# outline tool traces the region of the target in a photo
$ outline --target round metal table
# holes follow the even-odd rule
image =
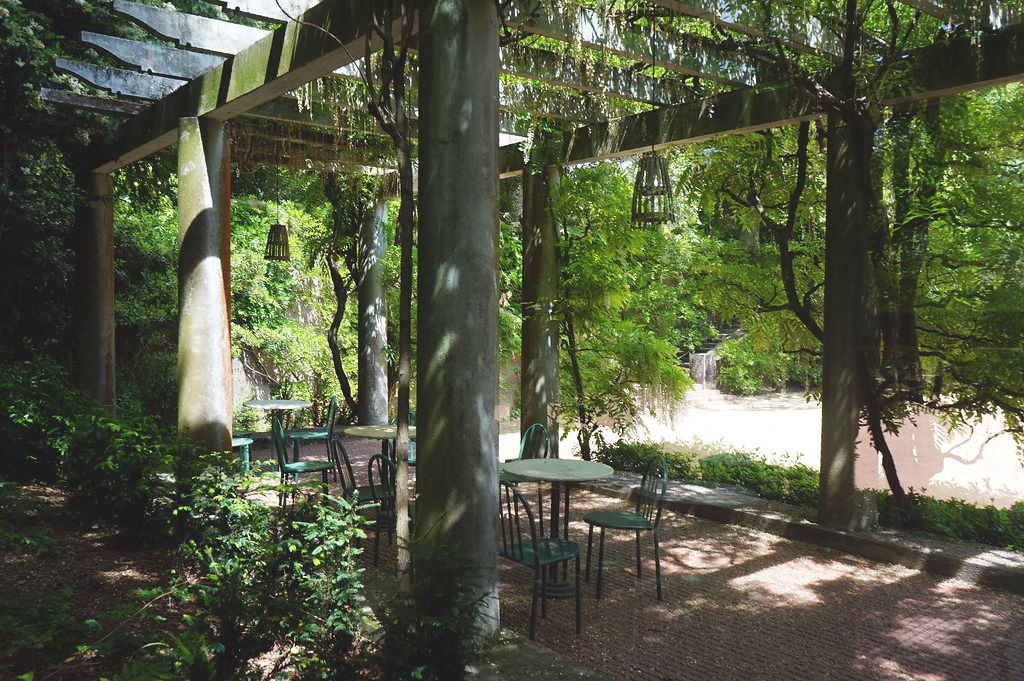
[[[568,459],[549,458],[545,459],[519,459],[506,462],[502,465],[502,470],[530,481],[552,483],[551,520],[549,524],[551,537],[558,538],[561,528],[563,538],[568,540],[570,487],[574,483],[595,480],[611,476],[614,472],[611,466],[597,462]],[[547,593],[550,597],[563,598],[575,597],[575,586],[564,575],[562,580],[557,580],[557,566],[552,566],[552,578],[548,583]],[[564,512],[560,508],[561,488],[564,484]]]
[[[389,457],[388,446],[388,441],[397,438],[397,425],[391,424],[376,424],[374,425],[360,425],[350,426],[343,429],[344,434],[351,436],[368,439],[378,439],[382,441],[382,454]],[[409,425],[409,436],[410,440],[416,440],[416,425]],[[415,458],[410,458],[409,465],[415,465]]]

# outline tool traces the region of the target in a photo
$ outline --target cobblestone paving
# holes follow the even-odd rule
[[[572,600],[549,603],[548,621],[539,621],[537,641],[615,679],[824,680],[919,679],[923,681],[1016,681],[1024,678],[1024,598],[923,574],[907,568],[876,563],[823,548],[733,526],[666,513],[661,526],[664,602],[656,601],[652,539],[643,535],[643,579],[635,578],[635,543],[628,531],[607,533],[603,599],[595,600],[596,545],[590,583],[585,585],[583,635],[575,636]],[[526,635],[529,623],[531,570],[505,563],[501,566],[502,624]],[[570,535],[586,551],[587,527],[581,513],[597,507],[624,507],[621,500],[574,492]]]
[[[575,635],[573,600],[550,601],[547,620],[538,620],[537,642],[616,679],[733,680],[817,680],[1024,681],[1024,598],[897,566],[883,564],[752,530],[665,512],[661,527],[664,603],[656,600],[651,535],[643,535],[643,578],[636,580],[634,543],[629,532],[607,532],[603,597],[595,600],[596,545],[591,580],[584,585],[582,635]],[[500,566],[501,625],[528,635],[532,570],[503,561]],[[624,501],[574,490],[570,537],[581,544],[585,559],[587,528],[581,514],[597,507],[625,508]],[[380,449],[374,442],[355,442],[346,446],[361,479],[365,473],[365,459]],[[322,456],[317,448],[309,448],[309,458]],[[393,548],[382,555],[393,561]]]

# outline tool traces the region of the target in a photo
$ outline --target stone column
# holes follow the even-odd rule
[[[865,329],[865,306],[867,263],[866,243],[868,186],[872,133],[863,126],[849,126],[836,115],[830,115],[828,121],[826,199],[826,227],[823,329],[822,437],[818,521],[824,525],[842,529],[859,529],[864,518],[863,497],[854,486],[854,472],[861,400],[859,380]]]
[[[76,267],[77,291],[76,375],[79,386],[114,413],[115,403],[114,259],[112,202],[113,184],[111,176],[105,173],[89,173],[82,176],[82,183],[86,191],[87,203],[80,209]]]
[[[558,400],[559,382],[559,325],[554,313],[558,289],[558,271],[557,227],[552,210],[552,197],[560,180],[561,167],[553,166],[527,168],[523,180],[523,263],[521,379],[521,437],[532,423],[542,423],[549,431],[549,456],[558,457],[558,424],[555,409]]]
[[[387,199],[377,198],[374,202],[361,227],[359,237],[358,326],[358,419],[360,424],[388,423],[387,367],[385,353],[387,338],[387,324],[386,305],[382,282],[383,274],[382,263],[387,245],[386,241]]]
[[[498,20],[494,0],[433,0],[425,3],[420,15],[420,122],[418,336],[417,536],[435,545],[448,544],[475,562],[472,594],[484,599],[478,622],[484,634],[494,633],[498,625],[497,572],[497,424],[494,413],[498,382],[498,183],[497,160],[498,126]]]
[[[179,244],[178,277],[179,297],[178,382],[178,430],[208,450],[222,451],[230,448],[232,412],[231,369],[229,329],[230,281],[230,156],[227,130],[223,122],[187,117],[179,120],[178,158],[179,188],[178,206]]]

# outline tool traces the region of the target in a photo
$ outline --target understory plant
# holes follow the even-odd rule
[[[147,416],[116,417],[83,391],[74,387],[68,371],[52,350],[29,349],[22,357],[0,356],[0,394],[6,395],[0,418],[0,436],[5,442],[16,443],[0,461],[0,474],[14,481],[40,480],[61,483],[67,492],[68,509],[87,523],[118,527],[133,543],[164,537],[170,502],[174,494],[170,481],[174,463],[191,454],[191,449],[177,438],[173,431]]]
[[[382,670],[387,679],[422,679],[430,681],[460,681],[465,678],[465,667],[484,643],[475,623],[484,599],[473,595],[470,587],[480,577],[480,567],[471,556],[453,546],[436,546],[421,540],[414,540],[410,545],[412,564],[411,594],[398,593],[381,609],[378,617],[383,631],[381,656]]]
[[[175,510],[184,539],[179,550],[184,578],[182,593],[195,603],[195,612],[185,617],[185,635],[160,643],[157,654],[136,664],[159,667],[194,681],[212,681],[265,678],[269,663],[274,674],[286,671],[295,679],[347,679],[355,635],[364,617],[359,601],[361,567],[357,567],[358,540],[365,536],[362,520],[352,502],[323,495],[321,489],[310,492],[287,486],[283,491],[296,494],[292,502],[280,507],[267,502],[277,496],[278,488],[263,484],[258,476],[248,477],[235,473],[236,461],[230,456],[210,458],[205,474],[196,481],[187,503]]]
[[[767,462],[763,457],[741,452],[720,452],[695,461],[690,453],[665,452],[655,443],[619,442],[597,451],[596,459],[621,471],[642,473],[649,459],[659,453],[665,457],[670,479],[739,485],[766,499],[784,502],[807,508],[815,508],[818,500],[819,472],[803,464],[780,465]],[[912,490],[908,491],[909,513],[898,510],[890,491],[880,490],[877,494],[880,526],[925,532],[941,536],[985,543],[1004,548],[1024,551],[1024,502],[1019,502],[1006,510],[991,505],[981,506],[960,500],[941,500],[926,496]]]

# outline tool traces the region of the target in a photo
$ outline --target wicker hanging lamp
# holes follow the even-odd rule
[[[286,225],[279,223],[271,226],[269,230],[265,254],[265,259],[269,261],[290,261],[289,240],[288,231]]]
[[[639,161],[634,186],[632,205],[632,220],[634,224],[644,223],[655,224],[668,222],[674,219],[671,188],[666,162],[655,150],[643,154]]]

